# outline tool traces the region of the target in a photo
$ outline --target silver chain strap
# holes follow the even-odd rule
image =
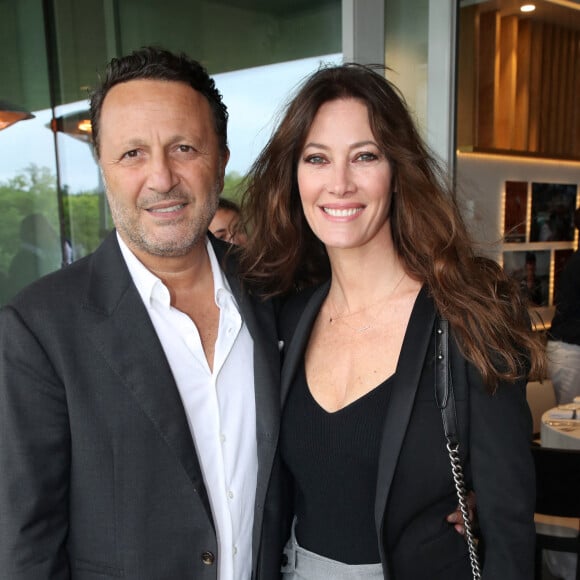
[[[463,472],[458,452],[458,443],[454,443],[447,441],[447,448],[451,464],[452,473],[460,508],[463,518],[471,566],[474,580],[481,580],[481,572],[480,568],[476,542],[473,532],[468,510]]]
[[[469,516],[463,470],[459,456],[459,447],[457,421],[455,410],[455,402],[453,389],[451,381],[449,349],[449,325],[447,319],[439,318],[435,334],[436,361],[435,376],[435,399],[441,411],[444,432],[457,496],[464,523],[471,567],[474,580],[482,580],[476,541]]]

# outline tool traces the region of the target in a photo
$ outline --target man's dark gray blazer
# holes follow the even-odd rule
[[[4,580],[102,580],[109,577],[131,580],[200,580],[216,578],[218,549],[207,492],[178,390],[149,316],[128,271],[113,232],[94,254],[33,284],[0,311],[0,577]],[[255,392],[259,467],[253,538],[253,577],[269,580],[278,576],[282,541],[279,513],[278,465],[275,455],[279,424],[279,353],[272,305],[243,294],[235,277],[227,276],[254,341]],[[212,240],[220,261],[225,248]]]

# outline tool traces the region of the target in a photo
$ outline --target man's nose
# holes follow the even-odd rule
[[[162,193],[166,193],[172,190],[179,182],[179,177],[169,157],[164,153],[152,154],[149,165],[149,172],[147,184],[149,189]]]

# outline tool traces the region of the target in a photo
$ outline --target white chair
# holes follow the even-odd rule
[[[526,388],[526,396],[533,420],[533,428],[534,438],[539,438],[541,429],[541,418],[544,412],[557,406],[556,399],[552,381],[546,378],[542,382],[536,381],[528,382]]]

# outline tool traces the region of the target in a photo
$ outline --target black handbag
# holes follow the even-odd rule
[[[463,517],[471,567],[474,580],[481,580],[481,572],[477,547],[477,542],[469,516],[463,470],[459,456],[459,444],[454,394],[449,369],[450,362],[449,357],[449,325],[447,319],[437,318],[435,329],[435,396],[437,404],[441,411],[447,449],[450,460],[452,473],[461,513]]]

